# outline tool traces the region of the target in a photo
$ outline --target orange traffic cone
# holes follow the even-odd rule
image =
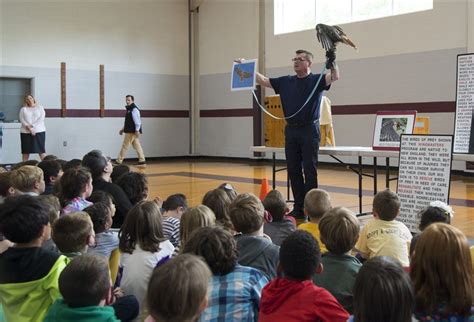
[[[269,179],[265,178],[261,180],[260,196],[259,194],[259,196],[261,201],[263,201],[267,195],[270,191],[271,190],[269,185],[268,180]]]

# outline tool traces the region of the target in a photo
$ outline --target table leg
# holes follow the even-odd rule
[[[374,189],[374,195],[378,194],[377,193],[377,157],[374,157],[373,160],[373,173]]]
[[[272,155],[272,162],[273,160],[272,167],[272,185],[274,191],[276,187],[276,152],[273,152]]]
[[[360,155],[358,158],[358,165],[359,171],[358,175],[359,183],[359,213],[362,213],[362,181],[363,177],[362,172],[362,158]]]

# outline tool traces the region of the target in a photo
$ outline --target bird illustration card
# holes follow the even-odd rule
[[[412,134],[415,123],[416,115],[416,110],[411,110],[407,111],[381,111],[377,112],[374,131],[373,144],[373,150],[399,150],[400,146],[400,139],[402,134]]]
[[[251,60],[245,60],[241,62],[234,62],[231,74],[232,75],[231,80],[231,91],[251,90],[255,90],[256,80],[256,75],[257,59],[253,59]]]

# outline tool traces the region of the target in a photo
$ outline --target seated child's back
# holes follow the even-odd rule
[[[280,252],[280,264],[284,277],[278,277],[266,285],[263,289],[259,317],[259,322],[301,322],[320,321],[343,322],[347,321],[349,315],[331,294],[326,290],[313,284],[310,277],[315,273],[319,273],[322,269],[320,261],[321,255],[318,244],[311,234],[305,231],[297,230],[287,237],[282,244]]]
[[[50,238],[50,231],[48,209],[35,197],[25,195],[7,198],[5,202],[0,208],[0,231],[9,240],[15,243],[15,246],[11,247],[0,255],[0,299],[3,306],[5,316],[7,321],[23,322],[30,321],[41,321],[52,303],[59,297],[58,282],[59,275],[67,263],[67,258],[56,253],[41,248],[43,241]]]
[[[323,215],[332,208],[330,199],[330,195],[324,190],[320,189],[311,189],[306,195],[304,201],[304,209],[305,215],[309,216],[309,222],[298,225],[298,229],[307,231],[313,235],[313,236],[319,244],[321,253],[326,253],[327,251],[326,246],[321,242],[320,235],[319,226],[319,222]]]
[[[365,258],[371,258],[377,256],[388,256],[399,260],[404,267],[409,267],[409,246],[412,236],[407,227],[402,223],[394,219],[399,215],[400,205],[400,201],[397,195],[393,191],[387,190],[377,193],[373,201],[373,213],[375,218],[368,221],[361,231],[359,239],[355,247],[361,254]]]
[[[267,195],[263,201],[264,209],[269,212],[273,220],[264,224],[264,233],[268,235],[272,240],[273,244],[280,246],[284,239],[291,233],[296,230],[295,223],[289,219],[285,215],[289,210],[287,206],[286,202],[281,193],[277,190],[271,190]]]
[[[169,241],[164,238],[161,221],[161,216],[158,205],[152,201],[142,201],[135,205],[129,212],[119,233],[119,247],[121,254],[120,264],[123,269],[121,287],[126,294],[135,296],[140,304],[140,314],[142,318],[146,317],[145,299],[149,280],[155,267],[164,260],[171,258],[174,251],[174,247]]]
[[[184,246],[183,253],[190,253],[202,257],[206,262],[213,274],[209,283],[208,300],[208,306],[201,315],[198,321],[214,322],[223,321],[256,322],[258,319],[258,314],[261,290],[268,281],[264,274],[261,271],[251,267],[242,266],[237,264],[237,251],[235,239],[229,232],[219,227],[202,227],[195,231],[189,240]]]
[[[102,256],[88,254],[75,257],[69,265],[64,269],[59,278],[59,289],[63,299],[58,299],[50,308],[44,322],[75,321],[99,321],[116,322],[120,321],[116,318],[114,308],[110,306],[105,306],[112,298],[110,277],[107,259]]]
[[[330,292],[349,313],[352,313],[353,292],[353,288],[358,271],[362,265],[358,259],[350,254],[359,236],[359,224],[357,219],[351,211],[342,207],[336,207],[327,212],[319,222],[319,226],[322,242],[326,245],[328,252],[322,256],[323,271],[319,274],[313,275],[313,282],[317,285],[324,288]]]
[[[277,276],[277,270],[279,251],[279,246],[276,245],[263,234],[264,212],[264,207],[260,200],[254,195],[247,193],[239,195],[230,205],[230,216],[234,229],[241,234],[235,236],[237,243],[237,248],[239,256],[238,261],[241,265],[253,267],[262,271],[269,280]]]
[[[110,230],[113,221],[112,218],[115,212],[115,207],[110,197],[108,203],[102,202],[97,202],[83,210],[88,213],[92,220],[96,243],[95,247],[88,248],[88,253],[99,254],[109,258],[112,252],[119,247],[118,233],[114,231]]]

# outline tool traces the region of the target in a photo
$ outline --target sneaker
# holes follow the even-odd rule
[[[120,163],[115,160],[111,160],[111,164],[114,166],[117,166],[123,164],[121,163]]]
[[[136,166],[146,166],[146,161],[140,161],[134,164]]]

